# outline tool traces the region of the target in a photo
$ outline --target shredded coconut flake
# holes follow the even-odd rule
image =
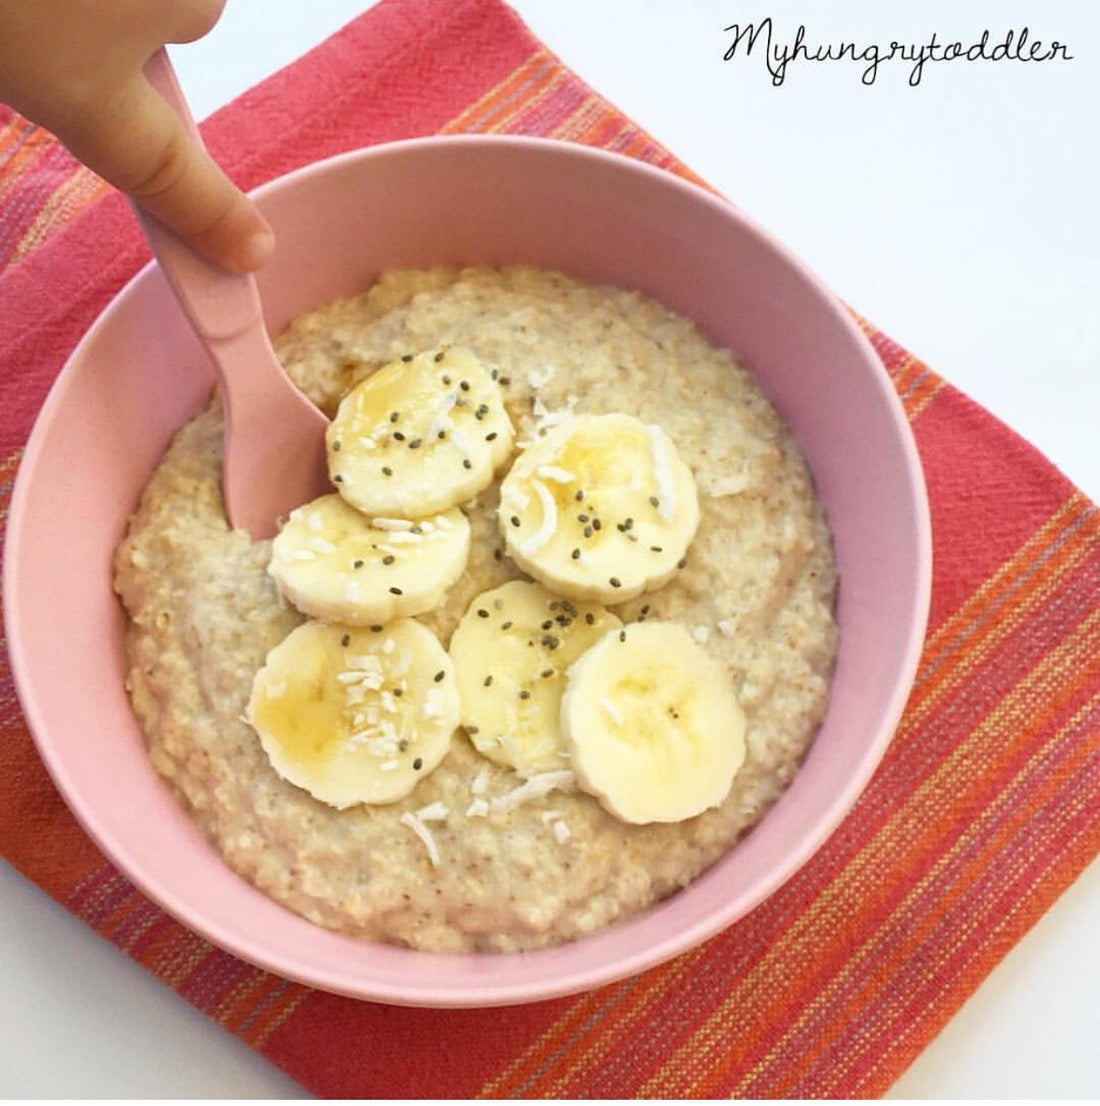
[[[346,670],[337,674],[337,680],[341,683],[347,685],[355,685],[372,690],[378,690],[382,685],[382,678],[380,674],[374,672],[358,669],[360,670]]]
[[[527,374],[527,381],[530,387],[536,390],[544,386],[555,376],[555,369],[551,366],[546,366],[541,373],[537,370],[530,370]]]
[[[659,502],[658,512],[662,519],[667,521],[675,515],[678,505],[676,487],[671,468],[668,452],[668,443],[662,431],[657,426],[648,426],[647,430],[649,435]]]
[[[725,636],[730,637],[734,636],[735,628],[733,621],[728,619],[718,621],[716,625],[719,632]]]
[[[438,689],[432,688],[427,693],[421,714],[424,719],[434,719],[442,716],[443,712],[443,707],[442,696]]]
[[[624,717],[612,701],[606,697],[602,696],[599,699],[599,703],[604,712],[609,716],[616,725],[620,726],[624,724]]]
[[[472,448],[469,439],[465,434],[458,426],[454,426],[450,431],[450,439],[457,448],[468,458],[473,460]]]
[[[284,554],[284,559],[303,562],[317,560],[317,554],[309,549],[295,549]]]
[[[448,416],[458,400],[458,391],[451,391],[445,395],[434,413],[427,434],[428,438],[432,440],[436,439],[440,431],[453,431],[453,424]]]
[[[576,396],[570,395],[567,399],[565,408],[555,411],[551,411],[538,396],[534,397],[532,411],[536,424],[534,429],[536,437],[555,427],[571,421],[574,417],[574,407],[578,400]],[[517,444],[521,449],[529,446],[534,439],[528,439]]]
[[[541,465],[536,469],[537,475],[558,483],[567,484],[572,483],[576,478],[575,474],[554,465]]]
[[[412,521],[404,519],[380,516],[372,519],[372,526],[377,529],[394,532],[403,531],[411,531],[414,525]]]
[[[541,504],[543,515],[539,529],[520,545],[521,552],[528,555],[540,549],[548,543],[553,536],[557,526],[558,519],[556,503],[549,491],[544,484],[538,481],[532,481],[532,485]]]
[[[505,486],[502,498],[502,506],[514,507],[522,511],[528,507],[530,502],[529,498],[515,483],[510,483]]]
[[[421,808],[416,812],[416,816],[424,822],[441,821],[445,821],[450,813],[448,807],[441,801],[436,801]]]
[[[711,633],[710,628],[704,625],[694,626],[691,632],[694,639],[698,644],[705,644],[709,639]]]
[[[352,734],[348,739],[349,744],[357,747],[364,746],[369,754],[374,757],[389,759],[395,758],[399,750],[396,734],[391,724],[383,722]]]
[[[748,486],[750,481],[747,473],[743,472],[719,478],[712,479],[706,489],[708,494],[716,498],[736,495],[744,491]]]
[[[400,816],[399,821],[411,829],[424,845],[430,861],[433,866],[438,866],[440,862],[440,855],[435,841],[430,831],[421,819],[415,814],[406,811]]]
[[[466,817],[486,817],[491,809],[485,799],[478,797],[472,801],[466,812]]]
[[[555,839],[559,845],[564,845],[571,837],[571,832],[567,824],[563,821],[557,821],[553,823],[552,829]]]
[[[488,764],[483,764],[475,776],[470,785],[470,792],[479,796],[484,794],[487,788],[488,780],[491,770]]]
[[[572,789],[574,782],[574,775],[571,769],[545,772],[532,776],[521,785],[509,792],[492,800],[492,809],[496,811],[505,811],[513,809],[529,801],[543,797],[556,789],[565,791]]]

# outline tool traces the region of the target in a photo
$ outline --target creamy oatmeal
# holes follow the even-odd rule
[[[640,620],[676,622],[727,674],[745,716],[745,759],[721,805],[683,821],[628,825],[568,782],[568,771],[524,778],[476,749],[464,729],[456,730],[438,766],[399,801],[337,809],[277,775],[245,715],[254,678],[268,656],[306,617],[280,596],[267,570],[272,546],[228,529],[220,500],[221,416],[216,403],[179,432],[149,484],[116,556],[116,588],[128,612],[129,691],[148,741],[150,760],[230,866],[272,898],[318,924],[352,935],[432,950],[522,950],[568,941],[634,913],[684,886],[724,853],[773,803],[798,768],[825,711],[837,637],[833,614],[835,574],[830,537],[804,461],[771,406],[730,355],[709,345],[690,322],[633,293],[582,284],[558,274],[512,268],[388,272],[365,294],[298,318],[276,342],[277,352],[300,387],[331,416],[342,396],[384,365],[427,350],[462,346],[493,370],[521,447],[570,415],[624,413],[661,428],[693,474],[698,491],[698,528],[682,565],[668,583],[608,609],[627,627]],[[497,516],[501,474],[463,507],[470,530],[470,560],[433,610],[415,616],[446,646],[474,597],[524,575],[505,551]]]

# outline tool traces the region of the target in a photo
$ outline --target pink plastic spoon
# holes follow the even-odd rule
[[[256,282],[252,276],[232,273],[204,260],[158,220],[134,205],[134,209],[157,260],[182,308],[217,369],[224,409],[223,495],[231,526],[247,530],[255,540],[274,535],[278,520],[295,507],[333,489],[327,475],[324,445],[325,416],[291,383],[277,359],[265,329]],[[166,53],[160,49],[145,66],[146,78],[186,123],[191,134],[202,141]]]

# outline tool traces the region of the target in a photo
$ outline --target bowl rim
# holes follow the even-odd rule
[[[493,958],[505,969],[489,981],[469,982],[460,989],[418,980],[397,985],[353,983],[297,959],[294,950],[267,951],[212,923],[199,908],[172,893],[135,863],[126,845],[107,830],[68,773],[63,754],[51,740],[41,712],[33,677],[21,652],[22,611],[16,597],[19,573],[18,557],[30,504],[28,486],[48,428],[88,347],[157,268],[150,260],[116,293],[76,344],[53,382],[28,436],[12,491],[3,562],[3,604],[13,682],[30,734],[55,786],[85,832],[136,888],[187,928],[240,959],[285,978],[332,993],[391,1004],[444,1008],[501,1006],[562,997],[630,977],[688,951],[723,930],[770,897],[821,848],[862,794],[894,735],[915,678],[928,621],[932,579],[931,519],[924,475],[912,430],[901,402],[878,355],[843,303],[797,255],[728,199],[671,171],[615,152],[556,139],[505,135],[444,135],[405,139],[359,148],[314,161],[268,181],[250,192],[261,206],[269,193],[281,191],[306,178],[336,170],[348,163],[397,157],[441,144],[472,149],[509,147],[608,163],[626,171],[646,174],[735,219],[797,274],[832,311],[864,357],[894,423],[909,484],[911,514],[916,537],[912,591],[906,605],[910,615],[898,676],[881,712],[885,722],[865,747],[856,768],[827,809],[759,883],[747,905],[739,898],[638,951],[583,970],[560,970],[550,979],[532,979],[529,969],[517,974],[508,967],[567,960],[569,949],[620,927],[613,925],[570,944],[522,953],[426,953],[415,950],[398,950],[420,961]],[[662,904],[657,903],[620,926],[643,918]]]

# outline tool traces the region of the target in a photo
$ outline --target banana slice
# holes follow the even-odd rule
[[[294,510],[273,542],[268,570],[283,595],[303,613],[323,620],[363,626],[421,613],[434,608],[465,569],[470,549],[470,523],[458,508],[418,521],[382,517],[371,520],[347,504],[340,496],[332,493]]]
[[[477,596],[452,636],[450,651],[462,706],[462,723],[476,748],[485,756],[528,777],[568,767],[559,721],[560,702],[568,666],[610,629],[621,626],[618,618],[599,605],[574,603],[553,595],[537,583],[515,580]]]
[[[510,456],[515,432],[503,404],[502,392],[489,371],[472,353],[458,347],[406,357],[381,368],[345,396],[326,434],[329,474],[343,498],[369,516],[422,517],[444,511],[469,499],[491,483],[495,473]]]
[[[520,567],[549,588],[573,599],[620,603],[664,584],[675,574],[697,529],[699,513],[694,478],[664,431],[623,414],[578,416],[553,428],[520,455],[502,482],[499,521],[508,552]]]
[[[277,774],[325,803],[340,809],[361,803],[384,804],[403,798],[444,759],[461,711],[451,661],[433,633],[414,619],[402,619],[377,632],[312,621],[302,624],[269,653],[264,666],[255,677],[246,716]]]
[[[727,672],[694,641],[686,629],[670,622],[635,623],[606,635],[570,668],[561,708],[562,729],[578,786],[596,797],[613,816],[627,823],[674,822],[690,818],[722,803],[745,756],[745,720]]]

